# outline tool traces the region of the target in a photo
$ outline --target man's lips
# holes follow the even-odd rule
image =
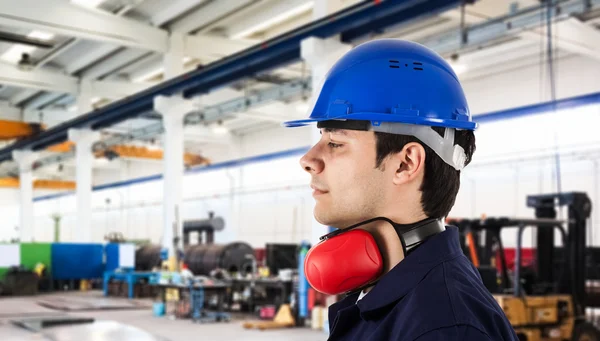
[[[327,193],[328,193],[328,191],[320,188],[313,185],[309,186],[313,189],[313,195],[321,195]]]

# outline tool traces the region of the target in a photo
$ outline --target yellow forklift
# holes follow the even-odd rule
[[[586,293],[586,280],[595,277],[588,273],[590,268],[594,269],[599,265],[591,259],[586,244],[586,224],[591,212],[591,202],[586,193],[573,192],[569,193],[527,196],[527,206],[535,209],[536,219],[493,218],[475,219],[450,219],[449,224],[458,226],[462,233],[463,249],[477,267],[486,286],[492,293],[513,326],[520,340],[533,341],[600,341],[600,330],[591,322],[586,319],[586,308],[593,307],[588,303],[596,301]],[[536,229],[535,261],[532,267],[522,268],[522,248],[523,232],[528,226]],[[501,237],[501,231],[507,228],[517,228],[517,244],[515,250],[514,271],[509,274],[506,256]],[[567,206],[568,218],[564,221],[556,219],[557,207]],[[555,246],[555,235],[560,236],[562,246]],[[501,271],[496,270],[495,259],[497,255]]]

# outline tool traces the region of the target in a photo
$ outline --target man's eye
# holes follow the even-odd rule
[[[341,144],[337,144],[332,142],[330,142],[329,141],[328,146],[332,148],[338,148],[343,146]]]

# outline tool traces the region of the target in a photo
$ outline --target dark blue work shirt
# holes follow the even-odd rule
[[[519,340],[502,310],[484,285],[478,272],[460,248],[458,231],[457,227],[448,227],[445,231],[431,238],[414,250],[401,262],[390,271],[357,303],[359,294],[349,295],[329,308],[330,334],[329,340],[381,341],[386,340],[418,341],[491,340]]]

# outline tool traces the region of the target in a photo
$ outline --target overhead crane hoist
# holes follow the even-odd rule
[[[76,186],[75,181],[49,180],[42,179],[38,179],[33,182],[33,189],[59,190],[75,190]],[[19,188],[20,184],[19,179],[14,177],[5,177],[0,179],[0,188]]]
[[[95,152],[96,158],[109,157],[107,158],[118,157],[123,157],[138,158],[159,160],[163,158],[163,151],[148,148],[143,146],[127,145],[116,145],[105,148],[99,151]],[[184,153],[184,162],[187,167],[202,165],[206,165],[210,164],[210,160],[200,155],[188,153]],[[47,148],[48,151],[64,153],[70,151],[75,145],[72,141],[67,141]]]
[[[0,140],[8,140],[21,139],[35,135],[45,130],[45,126],[41,124],[6,120],[0,120]]]
[[[163,158],[163,151],[150,149],[142,146],[124,145],[117,145],[95,152],[96,158],[111,157],[124,157],[153,159],[158,160]],[[44,129],[40,124],[12,121],[4,121],[0,120],[0,140],[9,140],[23,138],[37,133]],[[33,189],[58,190],[76,190],[76,183],[73,181],[38,179],[33,182]],[[187,167],[202,165],[207,165],[211,163],[209,159],[197,154],[186,153],[184,156],[184,162]],[[45,150],[60,153],[68,152],[74,148],[75,144],[71,141],[67,141],[62,143],[51,146]],[[20,188],[20,183],[18,177],[0,177],[0,188]]]

